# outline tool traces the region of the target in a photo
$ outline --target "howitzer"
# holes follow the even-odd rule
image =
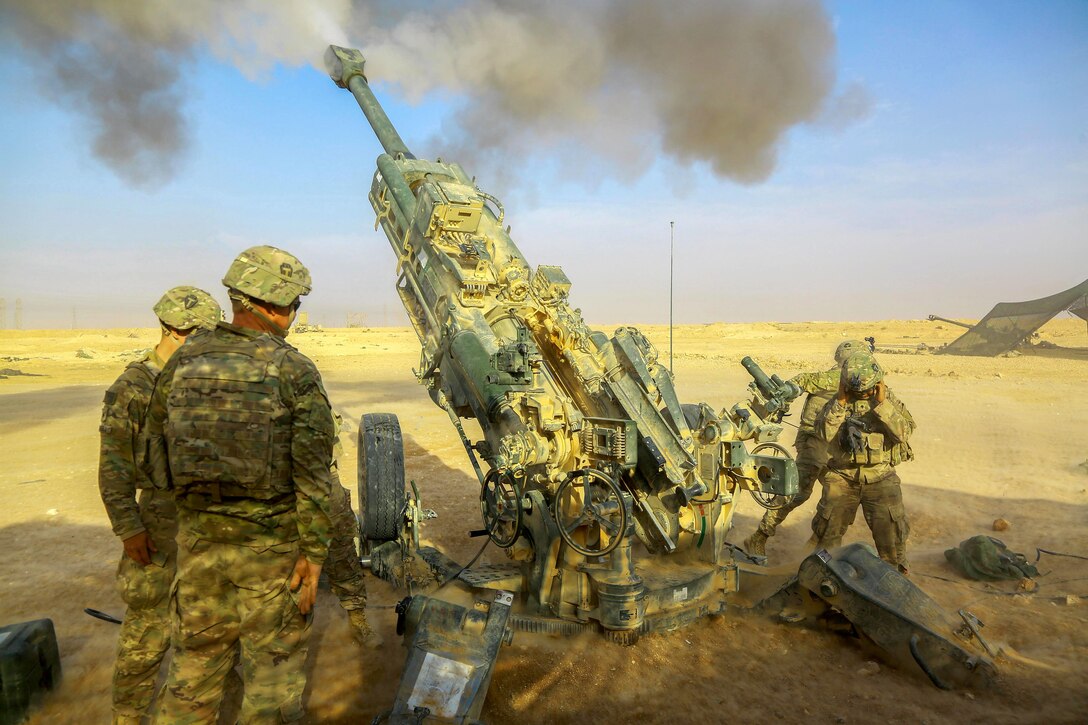
[[[567,299],[572,284],[559,266],[531,267],[502,225],[504,211],[494,197],[480,190],[458,164],[416,160],[389,121],[366,82],[360,53],[334,47],[327,55],[332,79],[353,93],[384,148],[368,199],[397,257],[397,291],[423,347],[418,378],[452,419],[473,418],[480,424],[485,440],[466,445],[470,456],[484,459],[477,469],[482,487],[501,490],[508,505],[528,504],[531,496],[557,521],[559,539],[579,557],[604,557],[633,533],[649,550],[671,552],[701,541],[700,555],[715,562],[732,512],[732,493],[741,487],[790,496],[796,489],[796,470],[790,459],[750,454],[738,441],[756,438],[767,419],[746,405],[717,416],[706,406],[681,405],[672,376],[647,338],[634,327],[620,327],[611,337],[589,328]],[[630,560],[608,574],[630,582],[636,578]],[[513,544],[518,532],[492,533],[497,542]],[[622,629],[639,629],[642,618],[635,616]],[[495,511],[485,510],[485,520],[493,520]]]
[[[797,467],[782,447],[773,442],[797,388],[745,358],[743,365],[753,375],[752,400],[717,412],[707,404],[681,404],[672,375],[651,343],[636,327],[618,327],[611,336],[590,328],[568,300],[572,283],[559,266],[531,266],[503,226],[504,208],[456,163],[415,159],[369,88],[359,51],[332,46],[325,56],[331,79],[353,94],[383,147],[368,197],[396,257],[397,291],[422,347],[417,379],[454,424],[479,480],[484,532],[514,563],[465,569],[432,548],[418,546],[419,495],[405,499],[399,432],[394,415],[364,416],[360,426],[359,500],[365,509],[363,533],[373,571],[401,584],[426,580],[414,567],[422,560],[438,580],[454,581],[473,589],[511,590],[516,596],[509,627],[526,631],[561,633],[598,628],[615,641],[630,645],[645,631],[672,627],[735,604],[743,575],[758,568],[727,540],[739,492],[745,489],[764,497],[789,496],[797,492]],[[484,439],[469,441],[461,420],[477,420]],[[369,527],[366,522],[398,519],[397,527]]]

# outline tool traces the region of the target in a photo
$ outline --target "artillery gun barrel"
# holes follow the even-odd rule
[[[351,92],[369,122],[386,153],[395,158],[415,159],[414,155],[410,152],[369,87],[364,71],[365,59],[358,50],[344,48],[337,46],[329,46],[324,57],[326,68],[331,78],[338,86]]]
[[[968,329],[972,329],[974,327],[973,325],[961,322],[932,314],[928,316],[928,321],[942,321]]]

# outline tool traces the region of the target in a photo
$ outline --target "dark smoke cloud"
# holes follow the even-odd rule
[[[834,37],[823,9],[816,3],[799,0],[772,2],[749,0],[739,2],[663,3],[646,0],[639,2],[619,2],[608,12],[605,33],[611,56],[624,65],[628,82],[639,84],[646,106],[659,128],[662,151],[683,163],[706,160],[717,174],[748,184],[766,179],[775,166],[779,141],[791,126],[815,117],[834,82]]]
[[[380,2],[260,0],[142,0],[0,0],[0,26],[22,46],[50,96],[74,108],[83,117],[93,153],[130,184],[153,187],[169,180],[184,158],[189,141],[185,119],[185,75],[195,54],[205,48],[251,76],[277,63],[317,65],[326,43],[354,44],[364,49],[370,80],[414,100],[438,91],[454,99],[455,108],[436,139],[407,139],[418,152],[455,159],[500,186],[526,176],[525,167],[550,157],[562,176],[585,181],[638,178],[661,154],[678,165],[706,164],[715,174],[743,183],[761,182],[773,171],[786,131],[805,122],[834,130],[866,116],[872,103],[860,85],[835,98],[835,39],[829,18],[819,0],[607,0]]]
[[[22,49],[44,95],[78,113],[92,153],[130,185],[153,189],[174,178],[191,142],[185,112],[185,74],[196,52],[204,47],[251,76],[270,64],[316,62],[327,42],[346,42],[342,29],[350,13],[350,2],[338,0],[304,4],[281,0],[235,0],[223,3],[207,0],[0,0],[0,26],[4,38]]]
[[[57,57],[65,61],[57,64],[52,75],[54,85],[47,92],[61,94],[86,121],[94,155],[116,171],[126,182],[139,187],[156,187],[175,175],[189,145],[189,135],[183,112],[184,89],[175,60],[164,59],[154,46],[110,32],[105,32],[87,45],[65,47]]]
[[[872,103],[859,85],[840,98],[830,96],[835,84],[835,39],[829,16],[817,0],[600,0],[588,3],[563,0],[541,3],[469,0],[441,12],[410,12],[388,27],[359,26],[372,82],[392,82],[411,98],[441,89],[462,95],[463,106],[428,145],[493,177],[511,173],[541,151],[563,158],[563,172],[585,178],[637,178],[661,153],[682,166],[705,162],[716,175],[742,183],[757,183],[771,175],[787,130],[803,122],[836,129],[867,115]]]

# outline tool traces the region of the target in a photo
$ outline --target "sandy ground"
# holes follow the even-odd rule
[[[629,722],[723,721],[760,722],[1084,722],[1088,706],[1088,615],[1088,560],[1042,555],[1037,593],[1016,595],[1014,583],[987,585],[957,578],[941,552],[1005,517],[1012,527],[998,536],[1033,560],[1037,548],[1088,557],[1088,359],[1059,349],[1046,354],[996,358],[963,358],[916,354],[883,354],[889,383],[920,423],[913,443],[917,460],[900,468],[913,529],[910,545],[914,580],[950,610],[967,606],[986,623],[986,635],[1006,648],[998,687],[984,692],[942,692],[912,673],[868,664],[875,656],[842,636],[742,615],[713,618],[672,633],[649,635],[633,648],[620,648],[601,640],[540,640],[520,635],[500,655],[484,716],[492,723]],[[122,613],[112,580],[121,548],[110,531],[96,488],[97,423],[103,391],[125,365],[156,339],[154,330],[0,331],[0,368],[21,372],[0,380],[0,552],[0,623],[50,616],[56,623],[64,671],[64,682],[33,714],[32,723],[107,722],[115,627],[82,614],[84,606]],[[408,475],[423,487],[424,504],[441,513],[426,533],[449,552],[464,559],[479,545],[464,534],[479,525],[474,478],[446,415],[432,405],[409,371],[418,363],[418,346],[410,330],[349,329],[292,336],[291,340],[321,367],[333,404],[352,421],[365,412],[396,412],[404,429]],[[783,376],[828,365],[832,348],[845,337],[877,336],[878,344],[942,343],[959,334],[953,326],[917,321],[869,323],[718,324],[679,327],[675,340],[675,368],[682,399],[725,407],[742,398],[748,380],[738,361],[747,354]],[[388,642],[379,655],[351,644],[345,616],[327,591],[320,602],[311,655],[310,722],[365,722],[390,705],[406,654],[393,632],[398,592],[371,577],[372,618]],[[791,517],[768,546],[773,564],[797,563],[803,555],[814,499]],[[1043,328],[1042,337],[1064,347],[1088,347],[1083,321],[1062,318]],[[752,530],[761,510],[745,500],[731,538],[738,542]],[[348,434],[342,480],[355,481],[354,435]],[[667,356],[667,329],[644,329]],[[864,524],[853,527],[846,541],[869,539]]]

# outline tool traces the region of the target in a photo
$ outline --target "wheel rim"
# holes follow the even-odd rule
[[[484,525],[492,542],[501,549],[511,547],[520,534],[523,516],[521,501],[521,490],[512,474],[492,468],[486,475],[481,490],[481,506]]]

